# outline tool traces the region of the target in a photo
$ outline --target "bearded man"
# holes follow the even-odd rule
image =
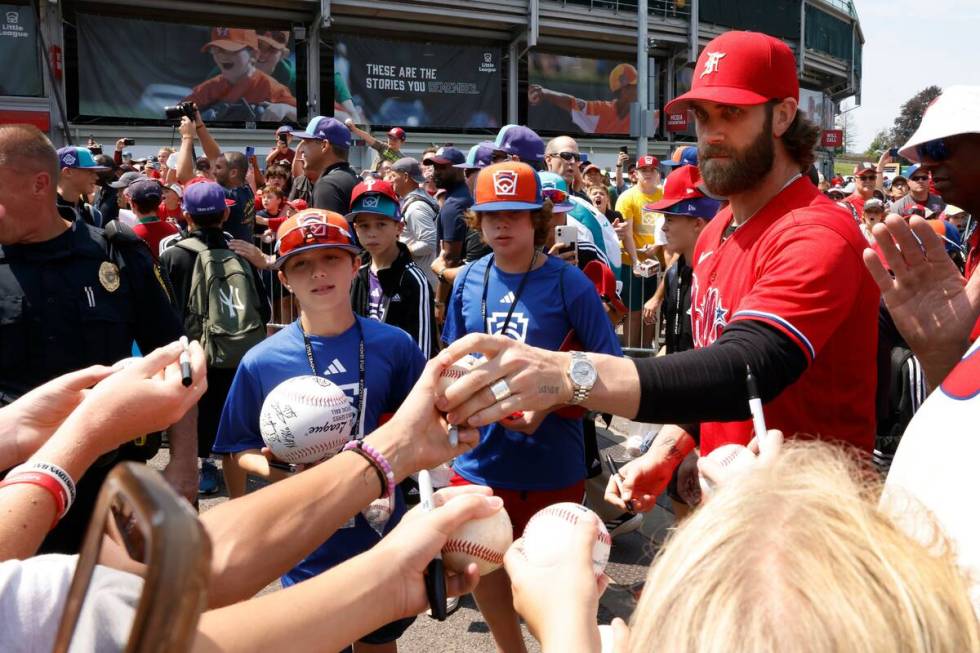
[[[443,365],[471,351],[487,354],[480,376],[457,381],[436,403],[452,423],[486,424],[520,410],[540,411],[571,403],[645,422],[684,426],[664,426],[648,453],[623,467],[621,488],[611,480],[605,499],[624,509],[649,510],[679,464],[699,443],[702,456],[725,444],[748,444],[754,435],[748,404],[747,367],[755,374],[768,428],[841,443],[870,454],[874,443],[878,288],[861,260],[866,243],[850,213],[824,196],[805,175],[813,160],[818,129],[798,112],[799,87],[794,54],[782,41],[764,34],[740,31],[724,33],[708,44],[697,62],[691,91],[667,104],[667,113],[693,112],[697,128],[701,174],[708,191],[729,201],[699,236],[694,257],[690,308],[695,349],[660,357],[633,360],[593,354],[548,352],[479,334],[460,339],[439,356]]]

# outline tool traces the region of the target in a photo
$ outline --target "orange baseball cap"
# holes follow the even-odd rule
[[[527,164],[516,161],[507,161],[488,166],[479,172],[474,191],[474,203],[472,210],[478,212],[524,210],[538,210],[544,205],[540,181],[533,168]]]
[[[621,63],[614,67],[609,75],[609,84],[611,91],[615,92],[626,86],[635,85],[638,83],[638,74],[634,66],[626,63]]]
[[[273,265],[274,269],[280,269],[288,258],[298,253],[319,248],[337,248],[357,254],[362,250],[355,243],[346,219],[339,214],[331,211],[313,208],[297,212],[282,223],[277,232],[276,249],[278,256]]]
[[[212,47],[216,47],[226,51],[237,52],[247,47],[257,51],[258,49],[258,38],[255,30],[221,27],[214,27],[211,32],[211,40],[202,47],[201,51],[205,52]]]

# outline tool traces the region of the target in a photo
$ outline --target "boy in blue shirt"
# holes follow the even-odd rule
[[[355,317],[350,304],[350,287],[358,269],[357,248],[345,219],[337,213],[318,209],[303,210],[285,221],[278,231],[276,268],[280,282],[295,295],[300,305],[300,318],[249,351],[240,364],[223,411],[214,450],[224,455],[224,464],[236,464],[254,474],[270,477],[268,461],[260,452],[263,446],[259,426],[259,413],[266,395],[280,383],[291,377],[314,374],[330,379],[348,395],[358,418],[354,437],[362,437],[376,428],[386,415],[395,412],[421,374],[425,361],[417,345],[404,331],[373,320]],[[394,511],[386,521],[366,518],[367,511],[358,515],[282,578],[282,586],[289,586],[318,574],[369,549],[397,524],[405,510],[403,499],[398,492]],[[396,640],[411,623],[412,619],[391,623],[361,640],[363,650],[396,652]]]

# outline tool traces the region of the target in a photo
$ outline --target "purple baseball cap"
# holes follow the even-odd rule
[[[294,137],[304,140],[312,140],[325,141],[344,149],[349,149],[351,144],[351,132],[344,124],[332,117],[314,116],[308,124],[304,132],[291,132]]]
[[[203,181],[189,184],[185,186],[182,201],[183,210],[192,216],[214,214],[222,212],[228,207],[234,205],[234,201],[226,198],[224,188],[215,182]]]
[[[471,147],[467,154],[466,159],[463,163],[454,165],[454,167],[466,170],[481,169],[491,164],[493,152],[496,148],[494,142],[490,141],[483,141]]]
[[[466,156],[459,150],[454,147],[449,146],[445,146],[439,148],[436,152],[425,157],[422,163],[426,165],[436,164],[449,165],[455,166],[466,162]]]
[[[545,146],[544,142],[537,133],[525,126],[513,124],[509,124],[502,127],[498,133],[494,144],[496,150],[502,151],[510,155],[515,155],[523,162],[534,164],[544,161]]]
[[[66,168],[90,170],[97,172],[107,171],[112,169],[110,167],[97,165],[91,152],[86,148],[70,146],[66,146],[57,150],[60,168]]]
[[[160,200],[162,196],[163,187],[157,180],[145,178],[134,182],[125,191],[128,196],[133,200],[137,202]]]

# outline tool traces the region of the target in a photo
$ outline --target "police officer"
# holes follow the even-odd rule
[[[0,404],[6,404],[29,390],[65,372],[96,364],[112,364],[131,355],[133,340],[145,352],[173,341],[184,331],[170,300],[165,279],[155,266],[145,245],[129,228],[118,226],[105,232],[81,219],[67,220],[59,214],[56,199],[58,178],[68,162],[64,153],[59,157],[48,139],[36,128],[24,125],[0,125]],[[79,483],[77,503],[46,539],[42,552],[77,552],[100,486],[114,459],[92,468]],[[192,500],[196,497],[196,408],[170,429],[171,460],[165,474],[176,489]],[[139,409],[140,396],[133,396],[134,411]]]

